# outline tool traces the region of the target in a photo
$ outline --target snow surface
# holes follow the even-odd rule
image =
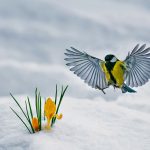
[[[11,106],[17,110],[16,106],[12,99],[6,97],[0,98],[0,115],[1,113],[0,122],[1,135],[0,138],[0,150],[38,150],[50,150],[48,149],[57,150],[71,150],[69,149],[78,150],[97,150],[101,149],[106,150],[149,150],[150,146],[150,121],[149,117],[150,113],[150,107],[148,99],[142,100],[140,95],[128,95],[127,98],[120,97],[117,101],[108,102],[101,98],[91,100],[87,99],[79,99],[68,97],[64,98],[61,108],[60,112],[62,112],[64,117],[59,121],[57,121],[54,127],[51,131],[42,131],[38,133],[30,135],[22,124],[10,110],[9,106]],[[21,98],[17,96],[17,97],[24,106],[23,95]]]
[[[149,95],[150,83],[136,89],[137,94],[122,94],[120,90],[106,89],[106,96],[101,92],[88,87],[84,82],[77,77],[65,66],[64,57],[64,52],[66,48],[73,46],[90,54],[103,59],[106,54],[113,53],[120,59],[124,60],[129,50],[130,52],[137,43],[141,44],[145,43],[150,46],[149,40],[150,24],[150,1],[136,0],[94,0],[90,1],[84,0],[63,0],[59,1],[53,0],[0,0],[0,150],[31,150],[45,150],[49,149],[56,150],[73,150],[71,149],[83,150],[150,150],[150,100]],[[63,119],[57,123],[53,130],[48,133],[44,131],[30,136],[22,124],[11,111],[9,105],[17,109],[9,95],[11,91],[15,96],[22,95],[19,102],[24,106],[24,99],[27,95],[32,97],[36,86],[44,97],[53,96],[56,83],[60,84],[69,84],[69,89],[61,107],[61,111],[64,115]]]

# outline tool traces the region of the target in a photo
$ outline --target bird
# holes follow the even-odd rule
[[[111,54],[106,55],[104,59],[104,60],[95,57],[88,54],[84,51],[81,51],[73,47],[71,47],[65,51],[65,57],[66,65],[69,66],[70,70],[71,71],[79,77],[86,83],[93,88],[97,89],[101,91],[105,94],[106,94],[105,89],[110,87],[111,86],[112,86],[116,89],[121,89],[122,93],[133,93],[137,92],[132,88],[134,87],[138,87],[143,85],[148,82],[148,81],[150,77],[150,47],[146,48],[146,44],[141,45],[137,44],[130,53],[129,51],[128,54],[124,60],[123,61],[118,59],[115,55]]]

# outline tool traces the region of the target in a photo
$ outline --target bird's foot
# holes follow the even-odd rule
[[[113,85],[114,89],[117,88],[119,88],[119,86],[115,85]]]
[[[106,94],[104,91],[104,89],[102,89],[98,86],[95,87],[100,90],[105,94]]]

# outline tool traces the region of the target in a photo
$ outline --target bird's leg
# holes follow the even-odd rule
[[[118,88],[120,87],[114,84],[113,85],[114,89],[117,88]]]
[[[100,90],[105,94],[106,94],[104,91],[104,89],[102,89],[98,86],[95,87]]]

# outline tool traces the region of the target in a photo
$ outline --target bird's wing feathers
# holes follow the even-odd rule
[[[105,75],[101,68],[101,64],[105,62],[97,58],[91,56],[84,52],[80,52],[80,51],[72,47],[70,48],[72,49],[66,49],[66,53],[64,54],[68,57],[64,59],[68,62],[66,65],[71,67],[71,69],[69,69],[75,73],[73,74],[75,74],[85,81],[88,85],[93,87],[94,88],[99,88],[103,90],[104,89],[108,87],[108,85],[106,81]]]
[[[150,47],[149,47],[145,49],[146,45],[147,44],[145,44],[140,47],[139,48],[139,44],[138,43],[132,51],[130,55],[130,52],[124,61],[124,62],[126,65],[125,80],[127,85],[132,87],[136,87],[144,85],[149,80],[150,76]]]

